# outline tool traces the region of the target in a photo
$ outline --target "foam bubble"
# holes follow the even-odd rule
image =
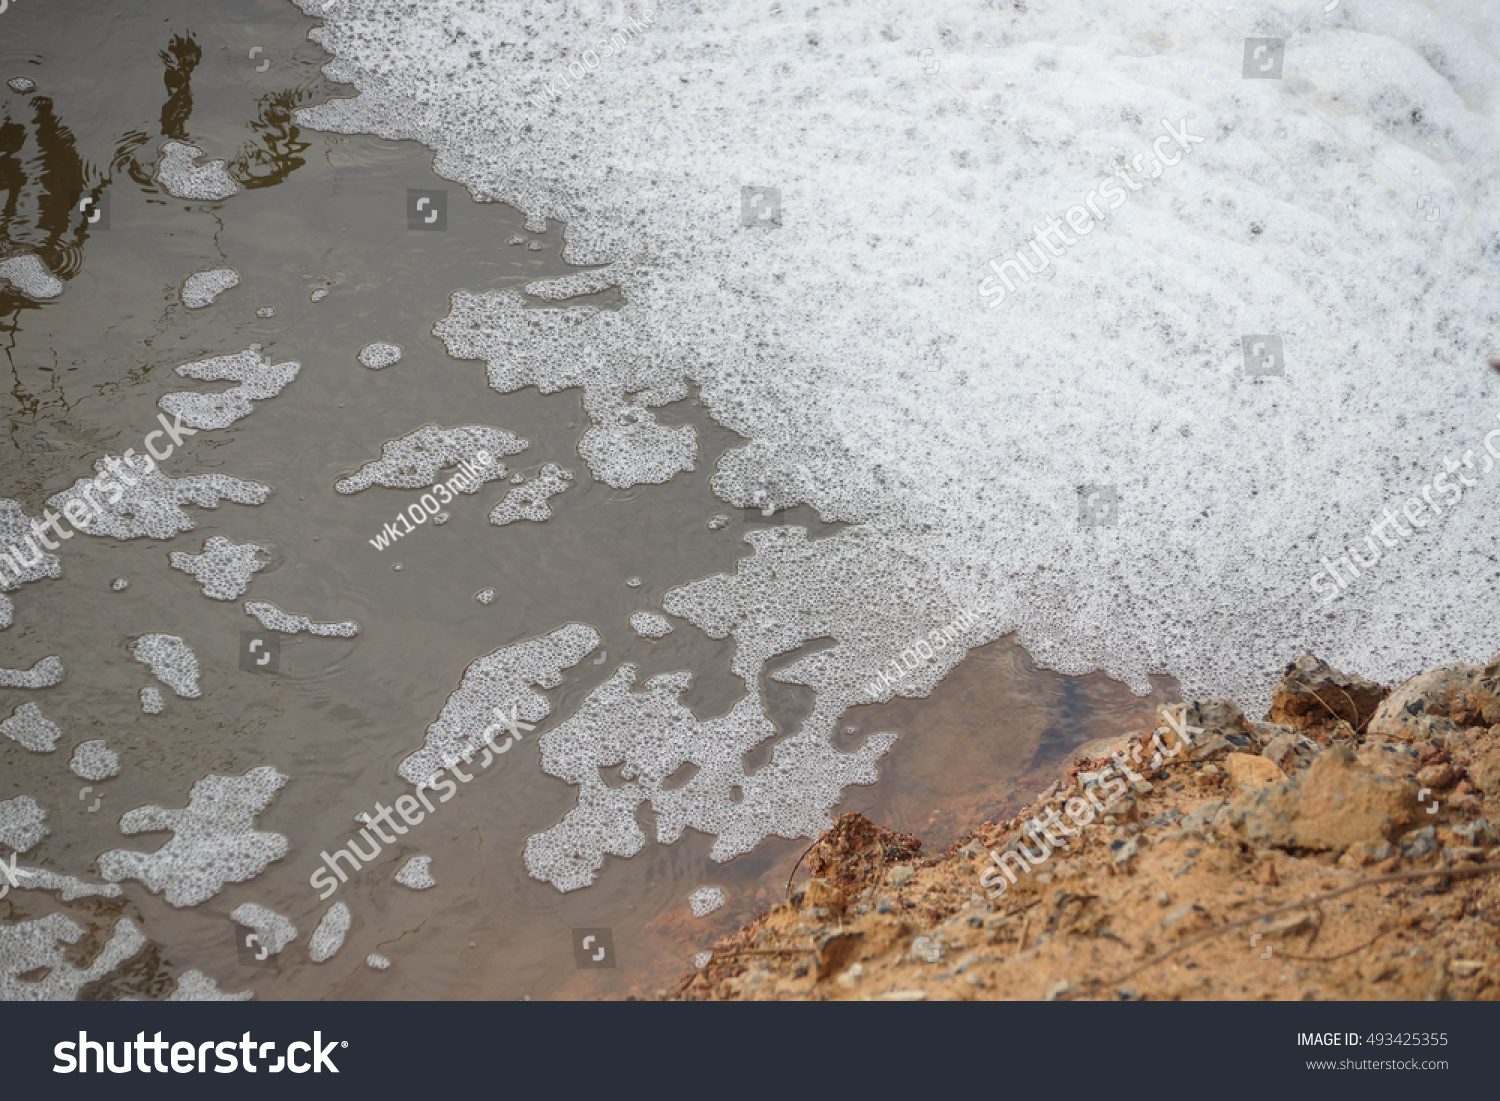
[[[331,622],[315,622],[305,615],[289,613],[267,601],[251,601],[244,604],[245,612],[255,617],[264,629],[289,634],[295,634],[305,631],[315,636],[351,638],[359,633],[359,624],[354,620]]]
[[[193,529],[195,525],[182,507],[187,504],[215,510],[223,498],[245,505],[259,505],[271,494],[268,486],[220,474],[168,477],[144,455],[122,461],[134,483],[122,489],[122,496],[112,504],[102,501],[103,512],[94,512],[85,533],[94,536],[109,536],[121,540],[145,537],[166,540]],[[72,500],[88,502],[82,488],[95,486],[94,478],[80,478],[73,487],[49,498],[48,505],[60,512]],[[107,482],[114,477],[109,466],[114,457],[108,456],[95,462],[93,470]]]
[[[376,970],[386,970],[390,968],[391,962],[386,956],[375,953],[372,953],[367,956],[366,961],[367,966]]]
[[[372,342],[363,347],[358,356],[358,360],[362,366],[372,370],[380,370],[391,366],[400,361],[404,352],[400,345],[384,342]]]
[[[175,370],[178,375],[203,381],[237,381],[239,385],[226,390],[210,393],[179,391],[165,394],[158,403],[161,409],[180,418],[184,424],[196,429],[222,429],[255,411],[252,403],[274,397],[298,375],[301,364],[291,361],[273,365],[260,351],[257,344],[236,354],[208,358],[198,362],[179,365]]]
[[[122,577],[113,580],[111,584],[111,590],[117,592],[123,591],[129,587],[129,579]]]
[[[352,917],[348,906],[341,900],[332,904],[321,919],[309,943],[309,956],[314,963],[322,963],[329,959],[339,951],[352,924]]]
[[[6,81],[8,87],[15,92],[22,94],[27,94],[35,90],[37,86],[35,81],[26,77],[14,77]]]
[[[51,914],[36,920],[0,925],[0,1002],[33,1002],[73,1000],[85,986],[98,980],[138,953],[146,944],[146,937],[129,919],[122,919],[114,925],[110,937],[86,968],[77,966],[68,958],[76,954],[68,946],[75,946],[84,935],[85,929],[64,915]]]
[[[541,637],[506,646],[475,660],[467,669],[459,687],[447,698],[438,718],[427,728],[424,747],[406,758],[398,768],[399,774],[413,784],[423,783],[455,760],[472,758],[486,743],[486,732],[514,716],[521,722],[539,724],[551,713],[550,701],[531,688],[552,688],[561,683],[562,670],[572,667],[600,644],[598,632],[584,625],[572,623]],[[502,724],[490,734],[491,739],[506,737]]]
[[[139,695],[142,712],[149,715],[161,714],[164,710],[165,706],[164,698],[160,690],[152,686],[147,686],[140,689]]]
[[[46,814],[35,800],[28,796],[20,796],[0,802],[0,843],[4,843],[16,852],[26,852],[43,839],[50,831],[44,824]]]
[[[202,553],[194,555],[183,552],[172,552],[169,557],[170,566],[193,576],[200,583],[204,595],[217,600],[234,600],[246,591],[254,573],[264,569],[267,563],[258,557],[267,553],[265,548],[255,544],[235,544],[225,537],[213,536],[204,543]]]
[[[35,300],[47,300],[61,295],[65,287],[42,262],[40,258],[32,254],[25,254],[0,261],[0,283],[9,282],[21,294]]]
[[[573,472],[550,463],[544,465],[534,479],[509,491],[503,501],[489,513],[489,523],[501,526],[520,520],[543,522],[551,518],[550,499],[566,490],[574,477]]]
[[[222,992],[214,979],[196,970],[188,970],[179,975],[176,987],[167,1001],[205,1002],[249,1001],[254,996],[252,991],[230,993]]]
[[[120,772],[120,760],[118,754],[108,748],[106,742],[100,738],[80,743],[75,749],[70,762],[70,770],[80,778],[92,781],[102,781],[113,777]]]
[[[0,668],[0,688],[23,688],[36,689],[52,687],[61,682],[65,669],[57,656],[46,656],[27,670]]]
[[[475,600],[483,605],[487,606],[493,602],[496,598],[496,591],[492,588],[486,588],[475,594]]]
[[[394,881],[412,890],[425,890],[437,886],[436,881],[430,871],[431,857],[418,855],[411,857],[396,874]]]
[[[184,282],[180,292],[180,298],[187,309],[200,309],[209,306],[224,292],[238,285],[241,281],[239,274],[234,268],[219,268],[199,271],[190,274]]]
[[[705,887],[692,892],[689,897],[689,901],[693,915],[697,917],[704,917],[723,907],[727,901],[725,893],[720,887]]]
[[[40,753],[49,753],[55,750],[57,742],[62,735],[60,728],[50,720],[46,718],[35,703],[26,703],[19,706],[10,718],[0,722],[0,733],[33,752]]]
[[[474,425],[449,428],[427,425],[397,439],[388,441],[382,446],[382,458],[364,465],[355,474],[336,483],[337,491],[344,494],[356,493],[376,484],[391,488],[417,489],[431,486],[445,468],[453,468],[485,451],[503,456],[517,454],[529,446],[527,441],[501,429]],[[476,492],[486,482],[502,479],[508,473],[504,465],[495,463],[478,462],[470,467],[478,475],[455,484],[454,488],[466,493]]]
[[[666,618],[658,614],[640,611],[632,613],[629,620],[632,628],[640,637],[650,639],[658,639],[663,637],[674,629]]]
[[[156,177],[166,191],[175,198],[202,201],[221,201],[234,195],[239,187],[229,175],[225,160],[211,160],[198,164],[205,153],[196,146],[172,139],[161,146]]]
[[[262,765],[240,776],[209,775],[193,785],[186,809],[169,809],[153,805],[129,810],[120,821],[120,831],[126,835],[171,830],[173,837],[153,853],[114,849],[98,856],[98,868],[112,882],[137,878],[153,893],[165,892],[166,901],[174,907],[194,906],[214,896],[228,883],[242,883],[259,875],[270,863],[285,856],[290,846],[285,835],[255,829],[255,817],[267,808],[287,779],[273,768]]]
[[[136,639],[130,648],[132,656],[139,662],[148,665],[153,675],[173,690],[180,698],[198,698],[201,694],[199,683],[199,663],[194,650],[179,636],[164,634],[148,634]]]
[[[255,932],[260,940],[260,945],[272,954],[278,954],[298,936],[297,928],[288,918],[259,904],[245,903],[233,910],[230,915],[232,921]]]
[[[46,552],[37,541],[33,525],[40,522],[29,517],[14,499],[0,499],[0,591],[12,591],[29,582],[61,576],[61,564],[57,555]]]

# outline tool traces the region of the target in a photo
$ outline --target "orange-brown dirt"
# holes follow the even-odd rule
[[[1083,747],[1069,771],[1013,819],[986,824],[939,855],[923,857],[918,840],[847,813],[808,850],[786,901],[718,942],[707,966],[685,973],[667,997],[690,999],[1497,999],[1500,984],[1500,839],[1489,825],[1500,817],[1500,663],[1444,666],[1390,690],[1304,657],[1290,667],[1276,691],[1269,722],[1252,722],[1228,700],[1201,700],[1162,710],[1163,728]],[[1001,874],[997,857],[1020,843],[1033,861],[1007,857],[1014,883]],[[1049,853],[1038,837],[1067,842]]]

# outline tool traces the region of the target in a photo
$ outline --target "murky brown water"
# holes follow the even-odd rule
[[[638,662],[642,675],[692,668],[690,704],[701,718],[726,712],[744,689],[729,669],[731,646],[688,628],[648,643],[628,628],[629,613],[658,607],[665,590],[734,566],[749,526],[794,523],[831,535],[806,507],[770,518],[726,507],[707,488],[715,459],[736,441],[690,400],[662,412],[700,429],[699,469],[665,485],[620,491],[592,482],[575,448],[585,426],[577,393],[499,395],[486,386],[482,364],[450,360],[430,331],[453,291],[513,287],[571,270],[559,257],[563,226],[529,234],[512,208],[471,203],[462,189],[431,174],[429,152],[412,144],[298,131],[288,109],[341,93],[318,75],[322,52],[304,38],[310,22],[281,0],[161,2],[109,13],[75,1],[14,4],[0,19],[0,80],[24,74],[39,84],[30,96],[0,88],[0,245],[37,254],[69,281],[62,299],[41,306],[0,290],[0,342],[10,374],[0,489],[34,514],[102,454],[140,446],[165,391],[199,388],[170,373],[176,365],[261,344],[273,359],[301,362],[298,380],[229,430],[199,433],[164,466],[169,474],[222,471],[275,487],[264,506],[190,510],[198,529],[172,543],[77,538],[63,547],[64,577],[16,593],[16,624],[0,635],[0,665],[15,668],[58,653],[69,673],[57,689],[0,692],[0,715],[35,700],[66,734],[57,754],[34,755],[0,739],[0,799],[28,793],[47,808],[52,835],[28,856],[57,871],[93,877],[93,859],[108,848],[155,848],[167,835],[120,836],[119,815],[141,804],[183,806],[196,779],[271,764],[292,778],[259,823],[292,839],[290,856],[196,908],[177,910],[131,881],[121,902],[59,903],[53,895],[16,891],[0,903],[0,921],[65,911],[95,932],[117,915],[138,919],[154,946],[93,995],[158,994],[187,966],[263,998],[523,998],[615,996],[662,986],[715,938],[779,896],[804,842],[774,840],[725,866],[712,863],[703,835],[607,864],[597,886],[565,896],[528,876],[520,856],[526,837],[554,823],[575,800],[571,788],[540,772],[534,736],[342,889],[355,921],[342,952],[321,966],[306,959],[306,942],[325,907],[306,882],[319,857],[357,829],[353,816],[408,789],[394,774],[475,657],[577,620],[601,630],[608,659],[580,665],[550,694],[555,725],[622,661]],[[939,847],[1032,794],[1073,744],[1150,721],[1153,705],[1100,676],[1070,679],[1039,671],[1005,640],[974,653],[926,700],[857,709],[846,717],[850,744],[879,728],[902,733],[876,787],[850,789],[843,804]],[[381,553],[367,543],[414,495],[377,488],[345,498],[332,485],[421,423],[497,425],[532,441],[509,465],[528,474],[553,461],[578,474],[548,523],[487,524],[503,486],[455,501],[449,525],[423,528]],[[286,637],[275,677],[239,669],[240,632],[255,626],[235,602],[210,601],[166,557],[215,535],[267,545],[275,558],[246,594],[319,619],[356,618],[363,629],[354,641]],[[151,679],[124,647],[149,630],[183,635],[203,661],[201,700],[169,698],[165,715],[141,715],[136,692]],[[219,205],[176,201],[150,181],[158,147],[167,136],[190,141],[229,163],[242,192]],[[229,911],[248,901],[290,916],[302,934],[275,970],[240,963]],[[66,762],[77,742],[102,737],[122,756],[123,772],[84,797]],[[177,294],[190,271],[232,265],[243,281],[209,309],[186,311]],[[612,927],[618,968],[577,970],[571,929]],[[407,230],[408,188],[448,191],[447,232]],[[786,731],[811,709],[810,690],[766,681],[772,716]],[[408,855],[429,854],[438,887],[415,893],[390,881]],[[403,361],[377,373],[356,364],[359,348],[378,339],[403,345]],[[707,883],[724,887],[730,904],[707,919],[691,919],[685,896]],[[88,225],[78,206],[83,195],[108,202],[108,226]],[[376,973],[362,961],[378,950],[394,965]],[[717,512],[732,517],[723,531],[705,526]],[[485,587],[499,594],[487,608],[473,599]],[[516,234],[542,249],[506,244]]]

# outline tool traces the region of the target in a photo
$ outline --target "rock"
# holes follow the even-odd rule
[[[1257,735],[1264,747],[1261,755],[1287,773],[1309,766],[1318,754],[1318,746],[1304,735],[1288,726],[1268,723],[1255,724]]]
[[[1462,734],[1465,728],[1493,725],[1488,716],[1500,716],[1500,657],[1486,665],[1448,664],[1413,678],[1398,687],[1380,706],[1368,727],[1370,733],[1402,741],[1430,741]]]
[[[1436,830],[1434,826],[1430,825],[1414,830],[1402,837],[1399,843],[1403,856],[1412,859],[1419,859],[1436,852],[1439,848],[1436,836]]]
[[[1396,850],[1388,841],[1362,841],[1351,845],[1339,862],[1347,867],[1362,867],[1383,862],[1396,855]]]
[[[905,865],[897,867],[892,873],[891,880],[893,886],[899,888],[905,886],[911,882],[915,877],[915,870],[909,866]]]
[[[1414,779],[1421,765],[1421,753],[1410,744],[1372,735],[1356,750],[1356,758],[1360,767],[1377,776],[1401,779]]]
[[[1239,748],[1248,748],[1252,743],[1254,729],[1240,708],[1230,700],[1219,698],[1193,700],[1185,705],[1161,706],[1158,712],[1163,727],[1173,731],[1178,725],[1186,727],[1194,743],[1186,756],[1195,760],[1212,759]],[[1176,734],[1162,734],[1162,740],[1170,749],[1176,745]]]
[[[1224,765],[1231,779],[1242,791],[1255,791],[1268,784],[1286,780],[1287,776],[1275,763],[1263,756],[1255,756],[1245,753],[1231,753],[1224,758]]]
[[[1444,762],[1421,768],[1416,775],[1416,779],[1421,786],[1435,790],[1444,790],[1452,784],[1454,777],[1454,773],[1450,764]]]
[[[1469,977],[1483,970],[1484,966],[1483,961],[1473,960],[1460,960],[1456,959],[1449,962],[1449,970],[1454,976],[1462,978]]]
[[[845,895],[825,879],[812,878],[804,886],[800,907],[805,914],[815,909],[823,909],[825,914],[842,912],[845,906]]]
[[[1482,817],[1471,822],[1453,825],[1449,827],[1452,833],[1466,841],[1473,846],[1494,844],[1499,838],[1487,820]]]
[[[1468,779],[1476,789],[1490,796],[1500,796],[1500,745],[1496,745],[1468,769]]]
[[[1281,681],[1274,690],[1269,722],[1302,729],[1326,727],[1342,719],[1356,729],[1371,718],[1387,694],[1387,689],[1363,678],[1338,671],[1312,655],[1303,655],[1287,667]]]
[[[1192,831],[1202,831],[1215,822],[1226,805],[1226,800],[1219,799],[1206,801],[1181,819],[1181,829]]]
[[[1115,866],[1123,866],[1139,854],[1139,842],[1133,838],[1128,840],[1123,839],[1112,841],[1109,846],[1112,856],[1112,861]]]
[[[1225,810],[1227,821],[1253,843],[1276,848],[1339,852],[1360,841],[1391,840],[1419,818],[1415,789],[1409,782],[1375,776],[1357,767],[1353,753],[1337,745],[1318,758],[1310,768],[1288,780],[1263,787],[1257,794],[1240,796]]]
[[[879,827],[859,813],[839,815],[831,829],[824,832],[807,855],[806,863],[813,876],[829,880],[847,897],[857,896],[866,887],[878,884],[886,866],[914,859],[918,854],[922,843],[914,837]]]
[[[1171,911],[1158,922],[1158,928],[1165,933],[1169,933],[1178,938],[1187,937],[1211,927],[1213,922],[1206,909],[1199,904],[1184,904]]]

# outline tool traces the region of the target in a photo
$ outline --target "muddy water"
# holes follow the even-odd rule
[[[413,144],[299,131],[289,109],[348,91],[325,82],[305,18],[280,0],[196,2],[100,13],[82,2],[15,4],[0,19],[0,79],[26,75],[39,85],[29,96],[0,89],[0,245],[37,254],[69,282],[61,299],[41,305],[0,290],[0,344],[9,373],[0,490],[34,514],[102,454],[141,446],[163,392],[205,388],[172,375],[173,366],[259,344],[275,360],[302,363],[297,381],[228,430],[199,433],[163,466],[171,474],[220,471],[275,487],[264,506],[190,510],[198,528],[172,543],[75,538],[62,549],[64,576],[17,592],[15,625],[0,635],[0,665],[16,668],[57,653],[69,674],[54,690],[0,692],[0,715],[33,700],[65,731],[58,753],[37,756],[0,740],[0,799],[31,794],[46,808],[51,834],[28,858],[60,872],[93,878],[95,856],[111,848],[155,849],[168,835],[121,836],[119,815],[137,805],[183,806],[196,779],[270,764],[292,778],[259,823],[292,839],[289,857],[198,907],[176,910],[132,880],[120,901],[61,904],[53,895],[19,891],[0,901],[0,922],[64,911],[89,928],[85,958],[110,920],[127,915],[143,925],[152,947],[89,994],[158,996],[188,966],[263,998],[525,998],[617,996],[661,987],[717,936],[777,898],[805,842],[774,840],[728,865],[713,864],[703,835],[607,864],[597,886],[565,896],[527,876],[520,854],[526,837],[554,823],[574,802],[572,789],[540,772],[534,734],[339,891],[355,921],[342,952],[321,966],[307,960],[306,942],[326,906],[306,883],[322,851],[345,844],[359,814],[408,790],[394,774],[475,657],[576,620],[602,633],[605,657],[585,660],[550,694],[553,726],[624,660],[648,675],[687,668],[696,676],[687,700],[701,718],[726,712],[745,688],[729,670],[731,647],[683,625],[657,643],[636,638],[628,614],[656,608],[667,589],[734,566],[750,527],[797,522],[819,537],[835,532],[804,508],[772,517],[725,507],[707,488],[715,459],[737,441],[689,398],[660,418],[697,426],[702,447],[697,469],[666,484],[619,491],[592,481],[575,448],[585,426],[577,392],[495,394],[478,363],[452,361],[430,332],[453,291],[500,289],[563,274],[561,225],[531,234],[510,207],[472,203],[462,189],[432,174],[429,153]],[[1042,787],[1073,744],[1150,721],[1153,704],[1100,677],[1068,679],[1041,671],[1005,640],[972,654],[929,698],[858,709],[846,717],[848,745],[881,728],[901,733],[877,787],[850,789],[843,804],[940,846]],[[415,496],[378,487],[348,498],[332,485],[422,423],[495,425],[531,441],[508,465],[528,475],[554,461],[577,474],[547,523],[487,524],[502,485],[455,501],[446,526],[424,526],[383,552],[368,541]],[[245,594],[318,619],[358,619],[356,640],[285,637],[275,676],[240,669],[240,632],[256,626],[235,603],[209,600],[166,557],[218,535],[268,546],[273,560]],[[153,630],[184,636],[202,660],[202,699],[169,698],[164,715],[141,715],[136,693],[151,679],[125,650],[130,638]],[[227,160],[241,192],[222,204],[177,201],[152,181],[157,149],[170,136]],[[248,901],[290,916],[302,935],[278,960],[245,963],[228,913]],[[122,774],[89,790],[66,769],[73,745],[102,737],[122,756]],[[190,271],[232,265],[243,281],[208,309],[185,310],[177,294]],[[786,733],[812,709],[809,689],[764,680],[771,717]],[[408,189],[447,191],[446,231],[407,229]],[[572,930],[611,928],[617,967],[578,969]],[[430,855],[437,887],[419,893],[392,883],[394,872],[414,854]],[[689,916],[686,895],[704,884],[724,887],[730,905],[705,920]],[[360,347],[376,339],[402,345],[402,362],[376,373],[356,363]],[[107,221],[88,223],[82,197],[107,208]],[[364,966],[373,951],[392,959],[388,972]]]

